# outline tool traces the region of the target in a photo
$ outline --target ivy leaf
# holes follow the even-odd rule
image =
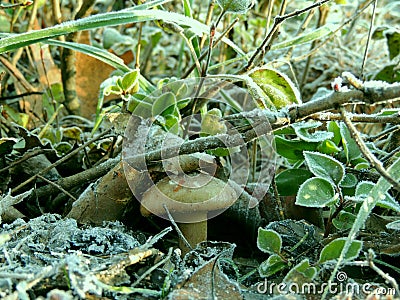
[[[264,229],[260,227],[258,230],[257,245],[257,246],[262,252],[270,254],[280,254],[282,246],[282,240],[281,236],[276,232],[277,231]]]
[[[300,187],[297,195],[295,204],[307,207],[324,207],[336,200],[335,192],[331,182],[323,178],[316,177],[306,180]]]
[[[340,256],[345,243],[347,237],[345,238],[339,238],[334,240],[328,244],[322,249],[318,263],[324,263],[328,261],[337,260]],[[352,241],[344,259],[348,261],[350,261],[357,258],[361,250],[362,246],[362,242],[360,241],[356,240]]]

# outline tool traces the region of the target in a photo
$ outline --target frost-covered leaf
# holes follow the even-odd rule
[[[303,157],[303,152],[304,150],[315,151],[317,148],[318,144],[316,143],[312,143],[303,141],[291,140],[286,139],[280,136],[275,136],[275,141],[277,153],[282,156],[288,159],[295,160],[301,160],[305,157]]]
[[[356,216],[355,215],[345,211],[343,211],[339,213],[339,216],[333,219],[332,222],[335,227],[340,230],[346,230],[351,228],[356,218]]]
[[[340,123],[340,131],[342,139],[342,142],[347,162],[349,162],[361,156],[361,153],[356,143],[352,137],[351,138],[350,132],[345,123]]]
[[[294,129],[297,136],[301,139],[308,142],[321,142],[332,138],[335,135],[331,132],[323,131],[317,131],[313,130],[315,129],[321,126],[323,124],[320,122],[298,122],[298,123],[291,124]],[[312,130],[312,132],[309,132],[309,130]]]
[[[343,164],[337,160],[327,155],[320,153],[316,152],[304,151],[304,156],[308,166],[310,170],[315,176],[319,176],[332,182],[337,185],[342,181],[344,177],[345,171]]]
[[[319,263],[323,263],[328,261],[337,260],[341,254],[347,238],[339,238],[334,240],[327,245],[323,248],[320,254]],[[361,250],[362,246],[362,242],[361,241],[353,240],[355,241],[351,241],[351,243],[347,252],[344,258],[345,261],[350,261],[357,258]]]
[[[270,255],[268,259],[262,262],[258,268],[259,273],[261,277],[267,277],[271,276],[284,269],[287,267],[287,263],[278,255],[274,254]]]
[[[355,187],[358,181],[356,176],[352,174],[345,174],[345,176],[341,183],[340,184],[341,187],[347,188],[351,188]]]
[[[276,109],[280,109],[289,105],[293,104],[297,104],[301,103],[301,98],[300,94],[298,90],[294,84],[288,76],[274,69],[266,68],[265,67],[256,69],[249,74],[249,76],[261,89],[265,95],[268,100],[267,102],[272,102]]]
[[[252,2],[251,0],[217,0],[217,2],[222,9],[223,11],[228,12],[242,14],[246,13],[251,6]]]
[[[386,225],[386,226],[388,229],[392,229],[395,230],[400,231],[400,220],[398,220],[393,222],[392,222]]]
[[[357,185],[354,197],[347,197],[345,198],[356,202],[361,202],[365,201],[365,200],[375,185],[375,183],[368,181],[362,181]],[[393,211],[400,212],[400,204],[388,193],[383,194],[385,195],[382,194],[380,198],[376,204],[377,206],[389,209],[392,209]]]
[[[331,182],[323,178],[318,177],[314,177],[307,180],[300,186],[298,193],[296,197],[296,204],[307,207],[325,207],[330,203],[336,200],[335,192]]]
[[[257,245],[258,248],[263,252],[271,254],[280,254],[282,245],[282,239],[281,237],[276,231],[272,230],[264,229],[260,227],[258,230]]]
[[[306,258],[296,265],[288,272],[283,280],[283,281],[287,283],[291,282],[296,283],[300,286],[304,283],[311,282],[315,277],[317,273],[317,268],[310,266],[310,264],[308,258]]]
[[[293,168],[295,169],[287,169],[278,174],[275,178],[278,191],[280,196],[289,196],[296,195],[297,191],[298,191],[300,186],[308,179],[312,176],[312,173],[306,169],[299,169]]]

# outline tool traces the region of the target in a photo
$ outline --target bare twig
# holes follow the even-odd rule
[[[331,109],[345,103],[355,102],[355,99],[363,100],[370,103],[392,99],[400,97],[400,85],[393,84],[384,88],[368,89],[365,91],[357,90],[353,90],[345,92],[336,92],[316,100],[302,104],[293,106],[288,109],[283,109],[277,112],[273,112],[265,110],[262,112],[268,120],[272,128],[276,129],[284,127],[290,124],[304,119],[313,114]],[[135,157],[133,159],[143,160],[147,163],[153,163],[170,157],[165,157],[166,153],[173,156],[185,154],[189,154],[214,149],[221,147],[233,147],[236,145],[243,145],[243,142],[248,142],[257,137],[254,128],[242,134],[210,136],[188,141],[182,144],[179,151],[164,149],[151,152]],[[94,168],[82,172],[59,180],[55,183],[66,189],[89,182],[104,175],[112,169],[121,159],[117,158],[110,159]],[[224,119],[229,120],[240,120],[244,118],[255,122],[258,120],[253,111],[232,115]],[[53,195],[59,191],[54,186],[48,185],[38,188],[35,192],[38,197],[45,195]]]
[[[221,41],[223,37],[227,35],[229,32],[239,20],[238,18],[235,18],[233,22],[223,31],[213,43],[212,45],[212,49]],[[193,70],[196,66],[195,62],[184,74],[181,78],[183,79],[188,77]],[[207,48],[207,50],[202,53],[198,59],[199,63],[200,62],[207,56],[209,52],[209,48]]]
[[[398,296],[399,294],[400,296],[400,291],[399,286],[396,281],[395,278],[391,277],[388,273],[383,272],[380,268],[377,267],[373,261],[375,257],[375,254],[372,249],[368,249],[368,254],[367,258],[370,268],[374,270],[377,273],[387,282],[391,284],[394,288]]]
[[[363,154],[364,156],[377,171],[383,177],[397,190],[400,191],[400,183],[391,177],[383,166],[381,162],[374,156],[365,144],[354,125],[348,117],[345,108],[341,106],[340,111],[343,117],[343,120],[347,126],[349,130],[352,137]]]
[[[50,184],[54,186],[69,197],[75,201],[77,200],[74,196],[60,186],[56,183],[51,181],[44,177],[39,174],[38,173],[37,177]]]
[[[274,23],[271,29],[266,36],[259,47],[258,47],[250,58],[245,68],[245,71],[248,71],[253,68],[255,59],[261,54],[264,56],[266,52],[266,46],[272,42],[282,22],[288,19],[302,14],[312,9],[320,6],[332,0],[322,0],[315,3],[303,9],[293,11],[293,12],[280,16],[275,16]]]
[[[387,123],[396,124],[400,124],[400,117],[398,113],[392,115],[384,116],[380,115],[376,115],[356,114],[348,113],[347,115],[349,119],[353,122],[368,123],[376,123],[389,124]],[[327,112],[329,113],[319,113],[309,116],[309,118],[314,120],[325,121],[342,120],[342,118],[341,114],[331,113]]]
[[[192,250],[193,249],[189,242],[187,240],[181,231],[179,227],[173,218],[166,204],[163,204],[163,206],[165,210],[169,220],[177,232],[179,237],[187,248],[188,249]]]
[[[110,128],[102,133],[96,137],[90,140],[74,150],[54,163],[44,169],[37,174],[36,174],[25,181],[13,189],[12,192],[13,193],[17,192],[19,190],[27,184],[31,182],[36,179],[37,175],[42,175],[46,173],[57,166],[66,161],[75,155],[85,147],[86,147],[92,143],[102,138],[112,130],[112,128]]]
[[[370,24],[367,41],[365,48],[365,50],[361,68],[361,78],[364,79],[364,70],[366,62],[370,43],[373,31],[373,27],[376,13],[376,8],[377,0],[374,0],[373,5],[373,10],[371,19]]]
[[[52,149],[36,149],[29,152],[28,152],[21,158],[12,162],[4,168],[0,169],[0,173],[4,172],[25,161],[35,156],[45,153],[55,151]]]

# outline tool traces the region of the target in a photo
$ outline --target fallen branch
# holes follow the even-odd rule
[[[266,117],[273,129],[278,129],[302,120],[314,114],[336,108],[343,104],[363,101],[371,104],[400,98],[400,84],[386,84],[374,87],[365,87],[364,90],[353,90],[342,92],[332,92],[331,94],[310,102],[285,108],[275,112],[267,110],[260,111],[261,115],[253,111],[240,113],[226,117],[225,120],[237,120],[244,119],[257,121]],[[224,147],[234,147],[249,142],[263,134],[268,134],[268,124],[259,124],[240,134],[238,133],[234,135],[224,134],[214,136],[202,137],[197,139],[184,142],[179,148],[173,147],[165,149],[165,148],[153,151],[131,158],[128,163],[139,161],[144,161],[148,164],[153,165],[161,160],[184,154],[189,154]],[[98,178],[104,175],[109,171],[121,160],[118,156],[117,158],[109,159],[105,162],[93,168],[71,176],[56,181],[57,185],[67,190],[76,186],[80,186]],[[51,185],[47,185],[34,190],[37,197],[54,195],[59,193],[59,189]]]

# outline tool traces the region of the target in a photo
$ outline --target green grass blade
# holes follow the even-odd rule
[[[45,43],[53,46],[57,46],[71,49],[72,50],[80,52],[93,57],[111,66],[124,72],[128,72],[131,71],[131,68],[124,64],[123,60],[117,56],[103,49],[95,47],[90,45],[71,42],[68,42],[50,39],[50,40],[45,41]],[[139,81],[140,86],[145,92],[150,93],[155,90],[155,87],[146,79],[142,76],[140,76]]]
[[[35,30],[19,34],[10,35],[0,40],[0,54],[52,38],[74,32],[108,26],[115,26],[124,24],[142,22],[156,20],[161,20],[179,24],[190,28],[196,35],[200,36],[204,33],[209,33],[209,27],[202,23],[196,20],[177,13],[158,10],[121,10],[123,11],[112,12],[95,15],[73,21],[68,21],[55,26],[39,30]],[[244,55],[243,51],[229,39],[224,38],[223,41],[233,48],[239,54]]]

